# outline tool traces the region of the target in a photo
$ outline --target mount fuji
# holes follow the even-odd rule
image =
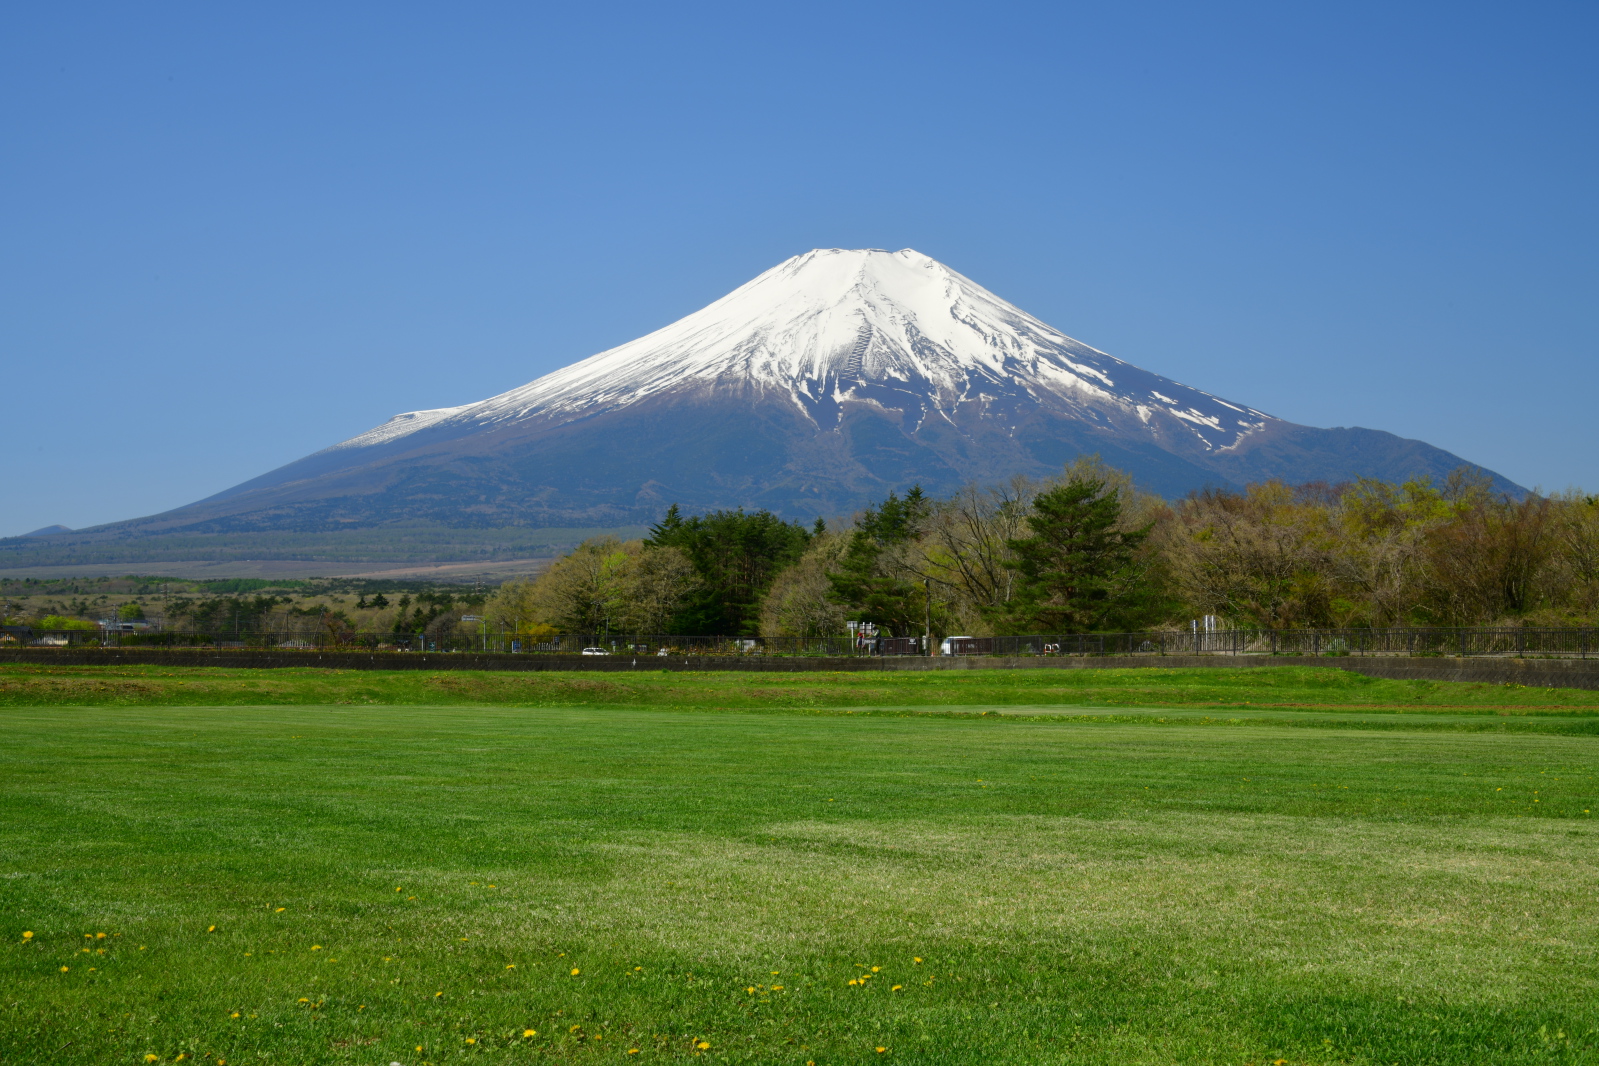
[[[146,532],[312,531],[422,521],[460,527],[620,525],[654,520],[673,501],[690,510],[742,506],[799,518],[841,515],[915,482],[936,494],[970,481],[1053,473],[1080,453],[1097,453],[1153,491],[1172,497],[1206,485],[1231,486],[1273,477],[1295,482],[1444,475],[1467,462],[1439,448],[1372,429],[1303,427],[1137,368],[1067,336],[942,264],[915,251],[824,249],[790,258],[703,309],[645,336],[478,403],[399,414],[371,430],[189,506],[136,523]],[[1500,491],[1523,491],[1488,471]]]

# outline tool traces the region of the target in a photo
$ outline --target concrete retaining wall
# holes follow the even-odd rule
[[[68,648],[0,649],[0,662],[51,665],[144,665],[266,668],[558,671],[881,671],[973,669],[1266,668],[1285,666],[1333,667],[1381,678],[1522,684],[1527,686],[1599,689],[1599,659],[1449,658],[1386,656],[1308,657],[1249,655],[1152,655],[1085,657],[786,658],[757,656],[718,657],[678,656],[577,656],[240,649]]]

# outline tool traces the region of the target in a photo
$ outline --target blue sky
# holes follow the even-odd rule
[[[1534,486],[1599,488],[1595,124],[1599,9],[1590,4],[922,4],[11,4],[0,15],[0,402],[8,454],[0,469],[0,536],[58,522],[75,527],[158,512],[220,490],[409,410],[472,402],[669,323],[789,256],[813,247],[916,247],[1077,338],[1156,372],[1306,425],[1364,425],[1426,440]]]

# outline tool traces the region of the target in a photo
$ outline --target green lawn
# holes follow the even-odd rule
[[[624,705],[836,711],[844,708],[1066,706],[1076,711],[1130,707],[1467,710],[1498,717],[1559,714],[1599,718],[1599,691],[1374,679],[1334,668],[1106,669],[1048,669],[893,672],[748,673],[395,671],[141,667],[59,667],[0,664],[0,706],[67,705],[382,704],[396,705],[511,704],[522,706]]]
[[[206,1062],[291,1064],[581,1061],[817,1063],[1569,1063],[1599,1061],[1598,757],[1586,726],[1594,695],[1376,682],[1332,671],[1230,671],[1125,679],[1032,674],[580,677],[137,671],[1,671],[0,1062]],[[520,703],[541,704],[561,693],[634,706],[454,706],[470,683],[504,686]],[[1213,705],[1350,706],[1282,725],[1254,710],[1210,716]],[[1446,720],[1503,724],[1496,705],[1567,732],[1462,731]],[[875,705],[1011,710],[1025,713],[860,713]],[[158,704],[163,693],[193,687],[227,706]],[[1074,692],[1077,703],[1125,707],[1052,720]],[[37,705],[75,691],[82,703],[97,683],[102,706]],[[1388,717],[1380,730],[1337,715],[1358,711]]]

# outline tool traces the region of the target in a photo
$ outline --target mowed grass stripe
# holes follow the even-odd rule
[[[312,704],[588,706],[678,706],[829,711],[844,708],[992,705],[1148,707],[1443,709],[1484,714],[1599,715],[1599,690],[1533,688],[1503,684],[1403,681],[1372,678],[1331,667],[959,670],[924,672],[563,672],[395,671],[125,667],[60,667],[0,663],[0,706],[75,705],[173,706]]]
[[[172,1061],[369,1062],[667,1060],[774,1062],[1579,1062],[1593,1057],[1598,1017],[1593,741],[1579,736],[1127,723],[968,716],[699,712],[654,707],[235,706],[14,707],[0,712],[5,996],[5,1061]]]

